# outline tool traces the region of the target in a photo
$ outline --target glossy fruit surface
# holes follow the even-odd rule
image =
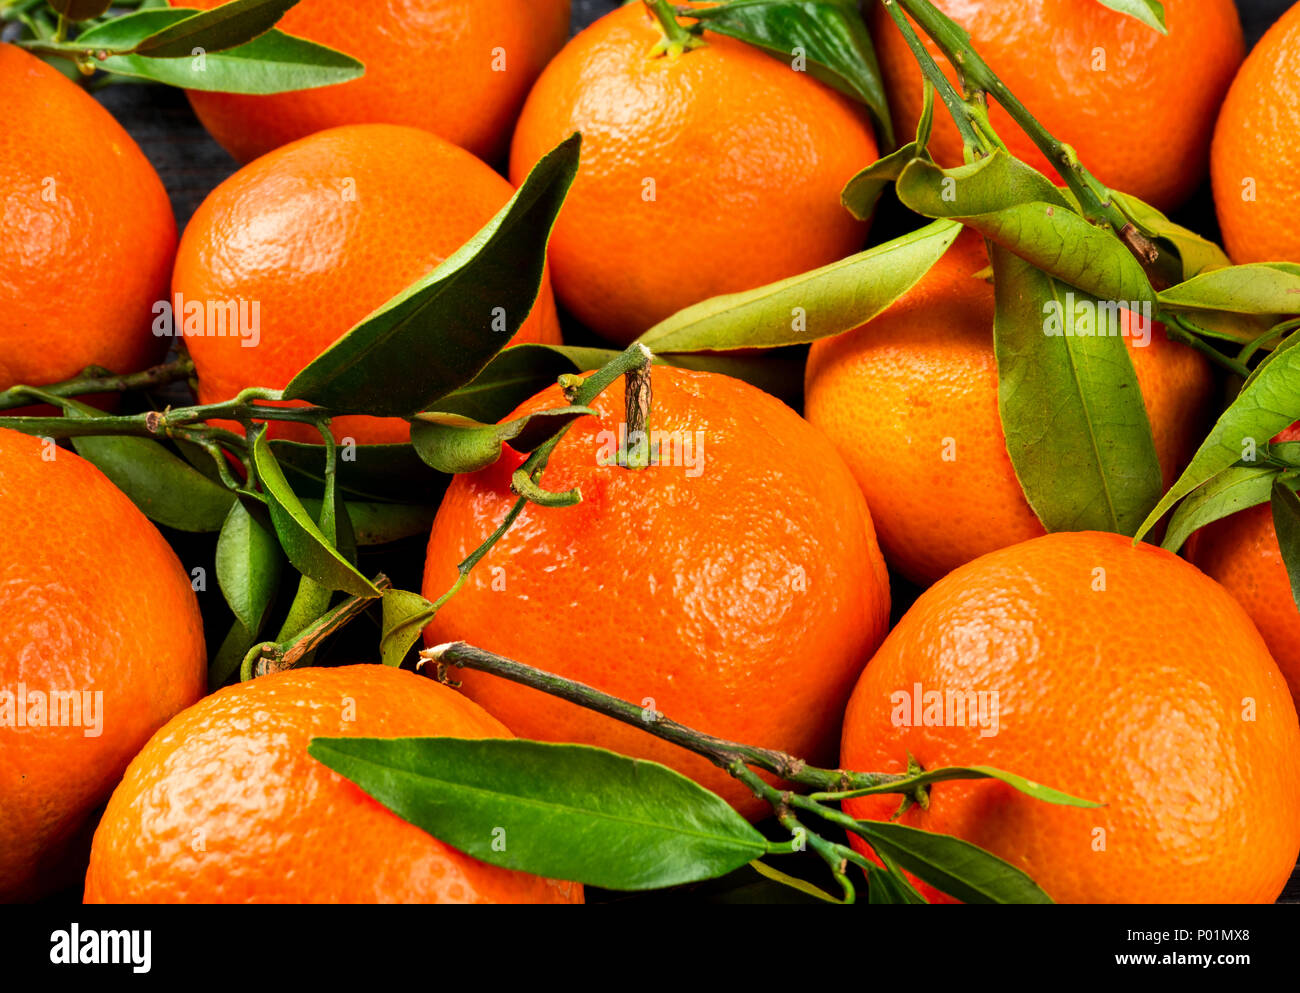
[[[14,45],[0,44],[0,93],[5,94],[0,132],[0,276],[0,391],[16,384],[39,386],[74,377],[93,364],[121,373],[136,371],[161,358],[167,342],[151,333],[155,302],[166,299],[168,277],[176,248],[176,227],[170,203],[157,173],[128,133],[91,96],[54,69]]]
[[[780,402],[743,382],[712,374],[655,366],[651,428],[663,441],[661,464],[638,470],[597,463],[613,449],[623,416],[621,389],[606,390],[593,406],[601,416],[580,419],[561,442],[539,482],[550,490],[581,489],[582,503],[564,509],[529,505],[425,631],[427,644],[459,640],[585,683],[706,732],[811,758],[829,758],[847,691],[887,628],[888,583],[867,508],[849,473],[824,437]],[[525,737],[592,744],[663,762],[715,789],[749,815],[766,806],[705,760],[624,724],[492,676],[465,671],[464,692]],[[426,563],[424,595],[435,599],[452,584],[458,564],[498,526],[515,501],[508,485],[522,458],[508,450],[495,466],[454,480],[434,522]],[[563,405],[558,386],[527,402],[519,412]]]
[[[570,0],[386,0],[382,3],[358,3],[353,0],[303,0],[283,16],[277,28],[346,53],[366,64],[364,77],[334,86],[261,96],[190,91],[188,95],[198,117],[214,138],[238,160],[245,163],[275,148],[321,130],[348,124],[385,123],[418,126],[491,161],[505,151],[516,118],[533,81],[569,36]],[[226,0],[168,0],[173,5],[210,10]]]
[[[214,190],[198,209],[183,235],[173,279],[173,291],[185,302],[202,306],[204,319],[211,304],[237,301],[248,318],[233,335],[220,322],[201,319],[192,333],[186,316],[185,340],[197,369],[201,403],[230,399],[247,387],[283,388],[309,362],[361,320],[436,267],[486,225],[514,194],[508,182],[466,151],[413,127],[373,124],[334,128],[278,149],[242,169]],[[401,419],[346,416],[334,419],[335,434],[365,443],[402,442],[409,438],[409,426]],[[559,342],[559,327],[549,283],[544,281],[538,302],[512,341]],[[275,436],[308,442],[320,440],[310,425],[276,425]],[[491,314],[484,315],[483,334],[493,334]]]
[[[72,452],[27,435],[0,428],[0,704],[0,900],[31,899],[70,883],[79,869],[87,821],[112,790],[132,757],[164,722],[200,697],[206,681],[205,648],[198,606],[189,576],[156,528],[98,469]]]
[[[1094,809],[1051,805],[991,779],[934,784],[926,811],[917,806],[902,814],[901,824],[964,837],[1028,872],[1056,902],[1270,902],[1278,897],[1300,853],[1300,727],[1286,683],[1248,616],[1223,588],[1177,556],[1111,533],[1056,533],[987,555],[955,571],[923,594],[886,639],[856,687],[845,719],[841,760],[846,768],[905,772],[909,752],[922,767],[990,765],[1105,806]],[[845,801],[854,817],[887,820],[900,805],[898,795]]]
[[[1214,134],[1212,160],[1214,198],[1225,245],[1235,264],[1280,261],[1300,263],[1300,6],[1296,4],[1273,25],[1248,56],[1225,99]]]
[[[1105,184],[1168,211],[1188,198],[1204,177],[1216,115],[1244,54],[1242,27],[1233,0],[1164,0],[1167,36],[1101,3],[1072,0],[935,0],[935,5],[969,32],[975,49],[1050,134],[1074,147],[1081,162]],[[913,134],[922,106],[923,91],[921,69],[883,4],[871,4],[871,23],[898,133]],[[992,125],[1014,154],[1055,178],[1045,156],[1002,108],[990,99]],[[943,166],[962,164],[962,143],[953,120],[940,107],[935,114],[931,151]],[[926,37],[927,46],[949,77],[956,78],[950,65]]]
[[[85,893],[86,903],[582,902],[582,888],[490,866],[454,850],[391,812],[306,752],[315,736],[401,736],[510,737],[510,731],[462,695],[412,673],[374,664],[331,669],[307,668],[262,677],[221,690],[176,717],[155,736],[133,762],[111,800],[95,836]]]
[[[980,236],[968,230],[921,281],[884,313],[855,331],[813,343],[806,372],[806,417],[830,436],[864,490],[888,562],[915,583],[929,583],[981,554],[1041,535],[1044,529],[1026,501],[1007,452],[998,405],[998,376],[993,344],[994,289],[977,275],[989,266]],[[1152,324],[1147,345],[1139,346],[1140,335],[1125,337],[1149,416],[1166,487],[1170,485],[1199,440],[1213,381],[1207,361],[1191,349],[1168,339],[1159,324]]]
[[[840,189],[878,154],[865,113],[847,99],[788,64],[739,41],[706,33],[707,44],[676,57],[651,55],[663,32],[642,3],[613,10],[571,41],[541,75],[521,115],[511,152],[511,177],[516,184],[543,155],[575,130],[583,133],[582,163],[551,240],[550,259],[558,296],[582,322],[612,341],[625,343],[676,311],[711,296],[748,289],[825,265],[860,248],[866,232],[840,205]]]

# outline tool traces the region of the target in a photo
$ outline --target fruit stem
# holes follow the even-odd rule
[[[663,32],[663,37],[654,47],[651,52],[651,57],[667,56],[674,59],[686,52],[706,44],[702,38],[681,25],[667,0],[644,0],[645,5],[650,13],[656,18]]]
[[[757,767],[790,782],[821,790],[849,790],[880,786],[906,778],[899,775],[822,769],[810,766],[803,760],[784,752],[730,741],[687,727],[660,714],[607,694],[595,688],[460,642],[453,642],[422,651],[417,671],[446,683],[448,667],[467,668],[496,675],[560,698],[638,728],[704,757],[731,773],[736,762]]]
[[[73,397],[86,394],[142,390],[166,385],[187,379],[195,372],[193,362],[186,356],[140,372],[124,375],[116,375],[100,367],[89,367],[76,378],[41,388],[45,393],[60,397]],[[17,385],[0,392],[0,411],[31,404],[31,387]]]
[[[1054,166],[1079,201],[1083,215],[1090,223],[1110,226],[1119,234],[1129,225],[1129,220],[1113,201],[1109,189],[1084,167],[1071,147],[1052,136],[988,65],[972,45],[968,32],[938,9],[928,0],[881,0],[894,19],[899,19],[890,8],[902,7],[932,39],[960,74],[970,93],[987,93],[993,96]],[[1159,250],[1141,233],[1129,232],[1125,243],[1145,267],[1150,264],[1149,258]],[[967,102],[964,112],[974,127],[980,127]]]
[[[645,468],[653,463],[654,453],[650,442],[649,421],[652,406],[651,353],[645,348],[643,363],[625,373],[625,417],[627,436],[627,449],[624,467],[633,470]]]

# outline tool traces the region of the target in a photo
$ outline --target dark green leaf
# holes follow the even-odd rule
[[[960,225],[941,221],[820,269],[749,291],[716,297],[682,310],[647,331],[639,340],[657,353],[779,346],[806,342],[854,329],[883,311],[920,280],[951,245],[960,232]]]
[[[108,54],[93,63],[105,72],[194,90],[257,94],[267,94],[330,86],[363,76],[365,69],[359,61],[327,47],[272,29],[253,41],[228,50],[185,59],[155,58],[129,53],[145,39],[190,17],[195,11],[166,8],[149,8],[101,23],[79,36],[76,43]]]
[[[1142,266],[1110,228],[1093,225],[1076,212],[1065,194],[1034,169],[1000,151],[979,161],[953,169],[945,169],[919,158],[906,165],[895,188],[904,205],[925,216],[959,220],[1048,274],[1105,301],[1154,303],[1155,293]]]
[[[274,532],[237,500],[231,507],[218,539],[216,549],[216,571],[218,582],[228,605],[250,638],[258,636],[278,586],[282,568],[283,556]]]
[[[426,505],[350,501],[340,505],[340,511],[345,510],[355,545],[363,547],[381,545],[418,535],[428,536],[435,512],[434,504]],[[304,496],[302,503],[314,520],[320,520],[321,500]],[[337,520],[341,551],[343,551],[344,514],[340,512]]]
[[[340,590],[358,597],[378,597],[381,593],[346,560],[326,537],[290,487],[262,432],[258,433],[252,447],[255,466],[266,495],[273,523],[287,557],[296,569],[329,590]]]
[[[1096,307],[1096,302],[1072,291],[1003,248],[992,247],[997,301],[994,332],[999,382],[999,407],[1009,455],[1028,501],[1048,531],[1100,530],[1132,535],[1161,494],[1162,478],[1150,425],[1126,342],[1114,333],[1091,336],[1045,334],[1045,315],[1052,306],[1065,319],[1065,332],[1078,303]]]
[[[212,9],[192,12],[188,17],[143,39],[135,48],[135,54],[158,58],[190,57],[198,49],[211,53],[233,48],[251,41],[269,31],[300,0],[232,0]]]
[[[868,106],[887,148],[894,143],[887,98],[872,41],[855,3],[838,0],[735,0],[725,5],[695,11],[691,15],[705,22],[709,31],[734,37],[772,53],[790,65],[801,52],[807,62],[807,71],[817,79]]]
[[[214,691],[222,686],[239,671],[243,659],[256,642],[256,637],[250,634],[240,621],[236,619],[217,651],[212,657],[209,664],[208,683],[210,691]]]
[[[858,821],[861,833],[878,853],[895,861],[905,870],[957,899],[970,904],[1003,903],[1052,903],[1050,897],[1022,871],[979,847],[960,839],[888,822]]]
[[[1278,543],[1287,572],[1294,601],[1300,609],[1300,501],[1293,487],[1294,480],[1289,485],[1278,479],[1273,482],[1271,497],[1271,507]]]
[[[326,407],[382,416],[410,416],[431,406],[435,401],[474,380],[517,331],[532,308],[540,286],[549,234],[578,168],[580,140],[576,133],[541,159],[512,200],[486,227],[441,265],[354,327],[295,377],[284,392],[287,399],[304,399]]]
[[[1158,298],[1163,306],[1176,309],[1219,310],[1245,314],[1287,315],[1300,313],[1300,264],[1280,263],[1260,263],[1216,269],[1202,274],[1161,292]]]
[[[875,905],[919,905],[927,902],[901,874],[873,866],[866,870],[868,878],[868,903]]]
[[[232,492],[194,468],[159,442],[144,438],[121,436],[86,437],[73,437],[73,445],[78,454],[95,465],[151,519],[168,527],[190,532],[214,532],[220,530],[235,499]],[[63,406],[68,417],[89,418],[101,415],[100,411],[75,401],[65,400]]]
[[[792,347],[770,349],[758,354],[718,353],[714,352],[664,353],[655,357],[656,364],[715,373],[744,381],[783,401],[796,410],[802,409],[803,397],[803,377],[807,356],[807,348]]]
[[[412,424],[412,443],[423,460],[438,471],[454,474],[475,472],[496,462],[501,454],[503,444],[509,442],[514,449],[521,452],[531,452],[580,417],[598,413],[589,407],[572,406],[545,410],[498,424],[483,424],[456,414],[429,412],[420,414]]]
[[[1133,17],[1164,35],[1168,34],[1165,17],[1164,5],[1158,0],[1098,0],[1107,7]]]
[[[1257,367],[1240,392],[1218,420],[1183,473],[1147,517],[1138,533],[1140,538],[1181,499],[1238,462],[1259,461],[1259,453],[1278,433],[1300,419],[1300,348],[1295,347],[1300,340],[1300,333],[1287,339]]]
[[[525,401],[555,383],[560,375],[599,369],[619,354],[614,350],[535,344],[522,344],[509,347],[495,356],[473,381],[439,400],[434,406],[439,411],[458,414],[485,423],[493,423],[506,417]]]
[[[424,628],[433,617],[433,604],[418,594],[397,589],[391,589],[384,592],[382,605],[383,625],[380,645],[381,661],[385,665],[398,667],[418,640]]]
[[[94,19],[104,14],[112,4],[112,0],[48,0],[50,8],[70,21],[77,22]]]
[[[1219,519],[1269,500],[1273,483],[1282,470],[1269,466],[1254,467],[1231,467],[1224,470],[1182,500],[1171,519],[1162,547],[1176,553],[1191,535],[1200,528]]]
[[[350,501],[436,504],[444,491],[447,477],[434,471],[421,460],[409,444],[386,444],[382,445],[340,445],[336,476],[339,495]],[[298,493],[318,499],[324,492],[323,453],[321,445],[274,440],[269,447]]]
[[[308,751],[402,817],[458,849],[493,865],[620,890],[652,889],[717,877],[767,853],[767,841],[724,800],[683,776],[659,764],[629,758],[593,747],[514,740],[315,738]]]

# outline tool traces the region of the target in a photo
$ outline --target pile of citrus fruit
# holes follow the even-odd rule
[[[524,852],[443,840],[397,796],[320,761],[313,740],[444,739],[565,743],[618,752],[690,796],[788,841],[792,800],[821,768],[905,778],[948,767],[1006,770],[836,797],[851,824],[827,843],[875,887],[934,901],[971,898],[871,842],[875,822],[960,838],[1055,902],[1273,902],[1300,856],[1300,455],[1300,371],[1288,372],[1300,291],[1300,3],[1249,49],[1231,0],[1170,0],[1144,18],[1100,0],[875,0],[756,24],[753,4],[616,2],[572,36],[569,0],[302,0],[248,38],[222,39],[221,0],[174,0],[131,13],[25,14],[0,40],[0,215],[0,900],[76,895],[88,902],[582,902],[593,876],[554,877]],[[181,227],[150,159],[84,83],[148,75],[184,88],[198,122],[236,162]],[[1101,331],[1060,338],[1060,376],[1033,402],[1043,299],[1110,305],[1123,346],[1104,352]],[[542,671],[533,683],[435,664],[451,642]],[[272,87],[256,70],[257,46],[302,58],[295,81]],[[165,61],[166,29],[184,20],[211,50]],[[1069,459],[1050,464],[1083,426],[1099,484]],[[508,790],[508,768],[468,784],[484,794]],[[838,35],[799,18],[837,17]]]

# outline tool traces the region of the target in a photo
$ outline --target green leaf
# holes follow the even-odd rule
[[[746,292],[720,296],[686,308],[650,329],[639,340],[656,353],[780,346],[806,342],[852,330],[879,314],[917,283],[953,243],[960,232],[960,225],[941,221],[820,269]]]
[[[1165,17],[1164,5],[1158,0],[1098,0],[1105,6],[1116,11],[1133,17],[1164,35],[1168,34]]]
[[[534,344],[522,344],[509,347],[496,355],[473,381],[439,400],[434,406],[438,411],[458,414],[485,423],[496,423],[511,413],[521,404],[558,380],[558,376],[600,368],[619,354],[615,350]]]
[[[130,54],[136,46],[151,36],[191,17],[193,9],[149,8],[98,24],[78,37],[75,44],[110,54],[95,60],[95,66],[108,73],[195,90],[255,94],[268,94],[329,86],[361,77],[365,70],[361,62],[325,46],[272,29],[251,42],[228,50],[187,59],[161,58]]]
[[[906,167],[913,159],[929,157],[927,149],[932,129],[934,105],[934,87],[926,80],[922,112],[918,122],[915,139],[869,165],[852,178],[841,193],[841,201],[844,207],[859,220],[868,221],[872,216],[879,197],[890,183],[897,181]]]
[[[70,21],[79,22],[94,19],[104,14],[112,4],[112,0],[48,0],[50,8]]]
[[[249,42],[269,31],[300,0],[232,0],[212,9],[192,12],[190,16],[143,39],[134,49],[135,54],[158,58],[190,57],[197,48],[211,53],[236,47]]]
[[[209,664],[208,680],[209,690],[214,691],[222,686],[239,671],[243,659],[256,642],[256,637],[248,632],[241,622],[236,618],[217,652],[212,657]]]
[[[1147,236],[1163,243],[1162,248],[1173,252],[1179,260],[1181,273],[1175,281],[1180,282],[1205,272],[1231,265],[1230,259],[1219,245],[1170,220],[1157,209],[1133,196],[1112,190],[1110,195],[1125,215]]]
[[[533,307],[541,283],[549,234],[578,168],[580,139],[575,133],[542,159],[509,203],[478,234],[442,264],[358,324],[295,376],[284,392],[285,399],[303,399],[327,407],[381,416],[411,416],[475,379],[517,331]]]
[[[418,535],[428,535],[435,512],[434,505],[350,501],[340,507],[345,508],[355,544],[364,547],[381,545]],[[302,497],[302,503],[312,518],[319,521],[322,501],[315,498]],[[340,534],[340,551],[343,541],[344,515],[340,512],[337,523]]]
[[[278,586],[282,568],[283,556],[275,534],[245,507],[241,501],[235,500],[218,538],[216,549],[216,576],[226,601],[250,639],[259,635]]]
[[[803,52],[810,75],[867,106],[887,147],[895,143],[882,76],[868,31],[855,4],[844,0],[734,0],[726,5],[693,11],[691,16],[703,21],[710,31],[736,38],[766,50],[792,66],[796,52]]]
[[[162,525],[187,532],[219,532],[236,498],[232,492],[194,468],[159,442],[146,438],[119,436],[89,437],[73,437],[72,442],[77,453],[95,465],[151,519]],[[92,418],[103,415],[93,407],[66,399],[63,403],[66,417]]]
[[[351,501],[410,503],[414,501],[436,505],[445,489],[447,478],[424,464],[409,444],[386,444],[382,445],[340,445],[336,476],[339,496]],[[323,450],[321,445],[273,440],[269,446],[297,493],[318,499],[324,492]]]
[[[290,487],[268,444],[264,430],[258,433],[252,446],[255,467],[265,492],[273,523],[281,544],[291,564],[300,572],[331,591],[339,590],[358,597],[379,597],[380,592],[346,560],[326,537]]]
[[[861,834],[883,858],[888,857],[914,875],[957,899],[969,904],[1010,903],[1048,904],[1052,902],[1049,896],[1021,870],[975,845],[957,838],[889,822],[857,821]]]
[[[988,766],[966,766],[962,767],[945,767],[921,772],[903,779],[844,794],[844,798],[870,795],[903,792],[910,793],[916,789],[936,783],[961,780],[996,779],[1037,800],[1060,805],[1090,808],[1104,806],[1099,803],[1079,798],[1012,773]]]
[[[1273,484],[1271,495],[1271,506],[1276,535],[1288,576],[1294,601],[1300,609],[1300,499],[1293,488],[1294,481],[1289,485],[1277,478]]]
[[[1270,499],[1273,483],[1283,470],[1270,466],[1254,467],[1231,467],[1222,471],[1187,496],[1178,506],[1171,519],[1162,547],[1176,553],[1193,533],[1206,525],[1244,509],[1264,503]]]
[[[1174,309],[1211,310],[1245,314],[1284,315],[1300,313],[1300,264],[1280,263],[1258,263],[1217,269],[1194,277],[1159,294],[1160,305]]]
[[[1124,302],[1135,301],[1154,303],[1155,293],[1140,263],[1109,227],[1094,226],[1077,213],[1064,192],[1057,189],[1046,177],[1001,150],[977,162],[947,170],[923,159],[915,159],[903,169],[895,188],[902,204],[927,217],[957,219],[1051,276],[1103,300]]]
[[[802,409],[803,397],[803,380],[807,357],[806,349],[793,347],[766,350],[758,354],[747,354],[704,352],[664,353],[655,357],[655,364],[715,373],[744,381],[781,400],[796,410]]]
[[[891,861],[887,870],[872,866],[865,869],[868,879],[868,905],[923,905],[928,902]]]
[[[295,639],[330,610],[334,590],[332,586],[318,582],[311,575],[304,574],[300,577],[297,591],[275,640],[280,645]],[[348,565],[355,565],[355,543],[351,547],[352,556],[344,551],[344,543],[339,540],[337,482],[336,475],[328,473],[318,511],[312,519],[316,521],[320,533],[330,548],[335,549]],[[333,466],[337,466],[337,449],[333,449],[331,457]]]
[[[1048,531],[1099,530],[1132,535],[1161,494],[1162,477],[1147,413],[1124,338],[1113,335],[1082,336],[1045,334],[1045,315],[1052,306],[1068,320],[1080,300],[1096,305],[999,246],[992,247],[996,294],[994,339],[999,381],[999,407],[1009,455],[1027,500]]]
[[[1258,449],[1266,447],[1273,437],[1300,418],[1300,348],[1295,347],[1300,341],[1300,334],[1294,334],[1274,350],[1252,373],[1237,396],[1220,417],[1182,474],[1147,517],[1136,535],[1141,537],[1182,498],[1240,461],[1250,462],[1258,459]]]
[[[759,859],[754,859],[749,864],[754,870],[766,878],[823,902],[834,904],[842,904],[843,900],[831,895],[812,883],[781,871]]]
[[[309,754],[349,779],[400,816],[461,851],[497,866],[619,890],[653,889],[717,877],[767,853],[767,841],[725,801],[684,776],[661,765],[586,746],[515,740],[314,738]]]
[[[421,636],[424,628],[434,616],[433,604],[418,594],[398,589],[391,589],[384,592],[382,604],[382,632],[380,646],[381,661],[384,665],[398,667]]]
[[[527,453],[533,451],[579,417],[598,414],[595,410],[584,406],[571,406],[545,410],[498,424],[483,424],[456,414],[433,412],[421,413],[412,424],[411,439],[416,450],[427,464],[439,471],[453,474],[475,472],[496,462],[501,455],[503,443],[509,442],[516,451]]]

